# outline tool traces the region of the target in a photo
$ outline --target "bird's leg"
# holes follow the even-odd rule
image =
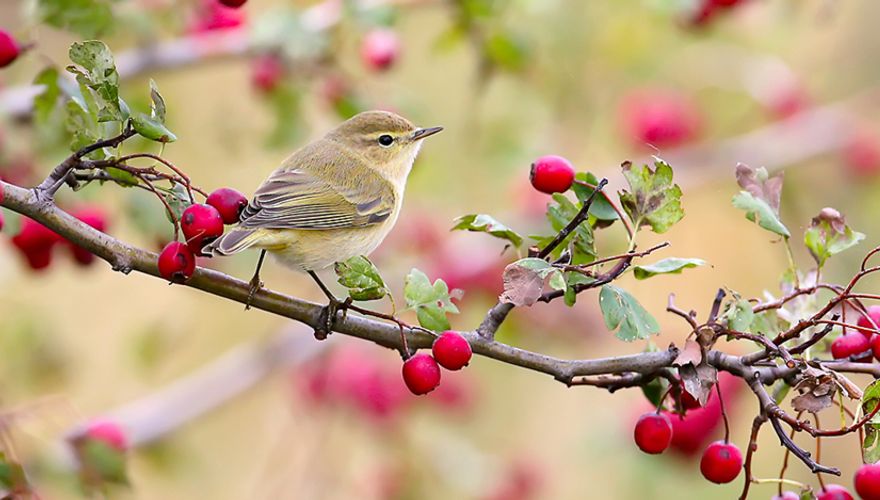
[[[251,306],[251,303],[256,293],[263,287],[263,283],[260,279],[260,271],[267,251],[263,249],[260,254],[255,272],[249,283],[249,290],[245,305],[245,310],[249,310]]]
[[[337,312],[342,311],[344,320],[348,307],[351,303],[351,298],[349,297],[342,301],[335,297],[332,293],[323,283],[314,271],[309,270],[307,272],[317,284],[328,300],[328,305],[323,308],[319,320],[319,326],[315,331],[316,338],[323,339],[331,332],[337,318]]]

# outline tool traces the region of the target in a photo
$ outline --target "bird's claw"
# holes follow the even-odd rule
[[[245,310],[250,310],[252,302],[257,292],[263,288],[264,283],[260,280],[258,276],[254,276],[249,283],[249,289],[247,298],[245,304]]]
[[[318,324],[314,333],[317,340],[324,340],[332,331],[338,318],[338,313],[342,311],[342,321],[346,318],[348,308],[352,302],[351,297],[347,297],[345,300],[341,301],[332,297],[326,306],[323,307],[319,316]]]

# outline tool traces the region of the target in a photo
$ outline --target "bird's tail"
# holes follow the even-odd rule
[[[260,238],[259,230],[249,229],[235,229],[218,238],[208,246],[205,250],[218,255],[230,255],[238,253],[249,248],[258,242]]]

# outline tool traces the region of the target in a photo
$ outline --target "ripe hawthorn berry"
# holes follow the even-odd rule
[[[824,488],[819,493],[816,500],[854,500],[852,494],[843,486],[835,484],[826,484]]]
[[[868,316],[861,315],[857,321],[857,326],[862,327],[857,330],[870,339],[874,334],[873,329],[875,328],[868,319],[872,320],[880,328],[880,306],[876,305],[872,305],[867,308]]]
[[[241,213],[247,205],[248,201],[244,195],[235,189],[229,188],[219,188],[211,193],[207,198],[206,203],[217,210],[225,224],[234,224],[238,222]]]
[[[862,500],[880,500],[880,463],[864,464],[857,471],[854,478],[854,485],[856,491]]]
[[[53,246],[62,239],[58,234],[32,219],[25,217],[21,217],[21,229],[11,240],[13,244],[21,253],[25,257],[29,267],[34,270],[41,270],[47,268],[51,263],[51,255]]]
[[[435,360],[431,355],[424,353],[418,353],[404,362],[402,370],[403,379],[408,389],[415,395],[423,395],[432,391],[439,385],[441,376],[439,366]]]
[[[552,155],[548,155],[539,158],[531,165],[530,176],[530,180],[534,188],[545,193],[550,194],[567,191],[571,186],[574,180],[575,172],[571,163],[566,159],[560,156]]]
[[[252,62],[251,69],[251,82],[254,88],[260,92],[268,94],[274,91],[278,86],[284,75],[284,66],[280,58],[273,54],[259,56]]]
[[[187,245],[181,242],[174,241],[167,244],[159,255],[158,262],[158,267],[160,275],[164,278],[173,283],[184,283],[193,275],[195,268],[195,257],[193,253]]]
[[[644,452],[650,454],[657,454],[661,453],[667,449],[672,439],[672,435],[673,431],[671,422],[665,414],[652,413],[643,414],[638,420],[634,429],[634,439],[638,447]]]
[[[187,244],[195,255],[201,255],[201,249],[208,243],[223,234],[223,219],[219,211],[211,205],[203,204],[193,204],[186,208],[182,214],[180,220],[180,227],[185,237]]]
[[[107,223],[107,216],[105,212],[102,208],[95,206],[86,206],[70,212],[73,216],[95,229],[102,232],[106,231]],[[83,266],[88,266],[94,262],[95,256],[89,251],[69,241],[74,260],[77,264]]]
[[[17,59],[20,54],[20,48],[16,40],[11,34],[4,30],[0,30],[0,68],[8,66]]]
[[[102,442],[114,449],[118,451],[123,452],[128,449],[128,441],[125,433],[120,426],[116,422],[105,420],[101,420],[90,423],[84,434],[86,438],[93,440]]]
[[[374,71],[384,71],[389,69],[398,58],[400,51],[400,42],[397,35],[394,31],[385,29],[377,29],[369,32],[364,36],[361,46],[361,57],[366,67]]]
[[[230,8],[238,8],[245,4],[247,0],[218,0],[220,4]]]
[[[831,352],[834,359],[842,359],[865,352],[871,347],[871,343],[867,337],[859,333],[846,333],[840,336],[833,341],[831,347]]]
[[[743,460],[741,452],[736,445],[722,441],[717,441],[710,444],[705,450],[700,463],[700,468],[701,472],[706,479],[714,483],[723,484],[731,482],[738,476],[743,464]]]
[[[458,370],[467,365],[472,357],[472,350],[467,340],[458,333],[453,331],[446,331],[433,342],[432,351],[434,358],[439,365],[449,370]]]

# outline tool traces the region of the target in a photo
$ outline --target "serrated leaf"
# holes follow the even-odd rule
[[[877,438],[880,433],[880,417],[876,416],[864,425],[865,437],[863,443],[863,450],[866,463],[875,463],[880,461],[880,439]],[[866,415],[871,413],[880,401],[880,380],[875,380],[865,388],[861,400],[861,404],[862,414]]]
[[[113,25],[113,15],[109,2],[98,0],[38,0],[38,15],[42,21],[52,26],[74,32],[85,38],[92,38],[110,31]]]
[[[504,290],[499,298],[500,302],[511,303],[518,307],[533,305],[541,296],[546,286],[558,290],[566,289],[566,284],[561,271],[542,259],[534,258],[525,258],[510,264],[506,267],[503,274]]]
[[[612,285],[604,285],[601,289],[599,297],[600,308],[607,328],[612,331],[617,330],[616,337],[628,342],[640,339],[645,339],[660,332],[659,325],[656,320],[634,297],[624,290]]]
[[[438,279],[432,284],[426,274],[414,267],[405,279],[404,292],[407,307],[416,311],[419,322],[422,327],[436,331],[448,330],[450,325],[446,313],[459,313],[458,308],[452,303],[447,284],[442,279]]]
[[[77,80],[81,86],[93,91],[97,106],[98,122],[119,121],[124,119],[119,97],[119,76],[115,66],[113,55],[108,46],[103,42],[95,40],[73,43],[69,50],[70,60],[78,66],[71,66],[66,69],[77,76]],[[84,91],[84,97],[90,92]]]
[[[598,194],[594,197],[588,213],[597,219],[605,221],[614,221],[620,218],[617,212],[605,196]],[[593,189],[576,182],[572,185],[572,189],[579,200],[583,203],[592,194]],[[599,184],[599,179],[591,173],[587,172],[578,172],[575,176],[575,180],[595,186]]]
[[[577,265],[592,262],[596,258],[596,253],[593,230],[589,224],[582,223],[555,249],[552,255],[558,258],[565,249],[570,249],[572,253],[571,263]],[[546,214],[553,230],[558,233],[576,216],[582,205],[573,203],[562,194],[557,193],[552,196],[555,203],[549,205]],[[555,235],[550,236],[529,236],[542,248],[554,239]]]
[[[806,246],[820,268],[828,258],[857,244],[865,238],[864,234],[854,231],[846,224],[844,216],[835,209],[826,207],[820,211],[818,215],[812,219],[810,227],[805,232],[804,240]]]
[[[378,270],[366,256],[355,256],[343,262],[336,263],[335,268],[339,283],[348,289],[350,298],[361,301],[378,300],[388,295],[388,290]]]
[[[700,406],[705,406],[713,388],[717,381],[717,369],[706,363],[696,365],[688,363],[679,367],[678,370],[684,390],[700,403]]]
[[[60,95],[60,89],[58,83],[58,78],[59,74],[57,69],[53,67],[47,67],[37,75],[34,81],[34,85],[39,85],[44,87],[43,91],[34,98],[34,115],[38,123],[46,123],[55,109]]]
[[[469,214],[456,218],[452,230],[465,230],[475,232],[485,232],[495,237],[509,241],[515,247],[519,247],[523,241],[523,237],[490,215],[484,214]]]
[[[622,166],[623,174],[630,187],[630,191],[623,190],[619,194],[620,200],[624,210],[628,214],[636,229],[642,226],[649,226],[656,233],[662,233],[666,231],[684,216],[684,212],[681,207],[681,190],[679,186],[673,183],[673,172],[671,166],[661,159],[655,157],[653,171],[649,166],[635,167],[631,162],[625,162]]]
[[[643,280],[659,274],[680,274],[684,269],[697,267],[707,264],[702,259],[694,258],[679,258],[674,257],[661,260],[653,264],[642,266],[640,265],[634,266],[633,271],[636,279]]]
[[[753,222],[757,222],[760,227],[784,237],[789,238],[790,234],[789,230],[785,227],[771,208],[765,201],[758,199],[746,191],[742,191],[733,197],[733,206],[739,209],[746,211],[746,218]]]
[[[160,188],[157,186],[156,188],[165,193],[164,197],[171,210],[171,214],[166,210],[166,216],[170,222],[173,222],[172,215],[173,214],[174,219],[179,221],[183,212],[191,203],[186,188],[179,184],[174,184],[173,188]]]
[[[71,134],[72,138],[70,146],[71,151],[78,151],[84,147],[96,143],[100,138],[98,128],[98,124],[94,116],[87,111],[80,103],[75,100],[69,100],[65,106],[66,115],[65,122],[65,128]],[[103,152],[99,150],[94,152],[92,156],[102,156]]]
[[[732,330],[743,332],[749,331],[755,316],[751,305],[746,299],[740,299],[730,303],[726,312],[723,316],[727,323],[728,328]]]
[[[157,121],[143,113],[137,113],[131,116],[131,123],[135,131],[140,135],[151,140],[164,143],[174,142],[178,138],[162,123]]]

